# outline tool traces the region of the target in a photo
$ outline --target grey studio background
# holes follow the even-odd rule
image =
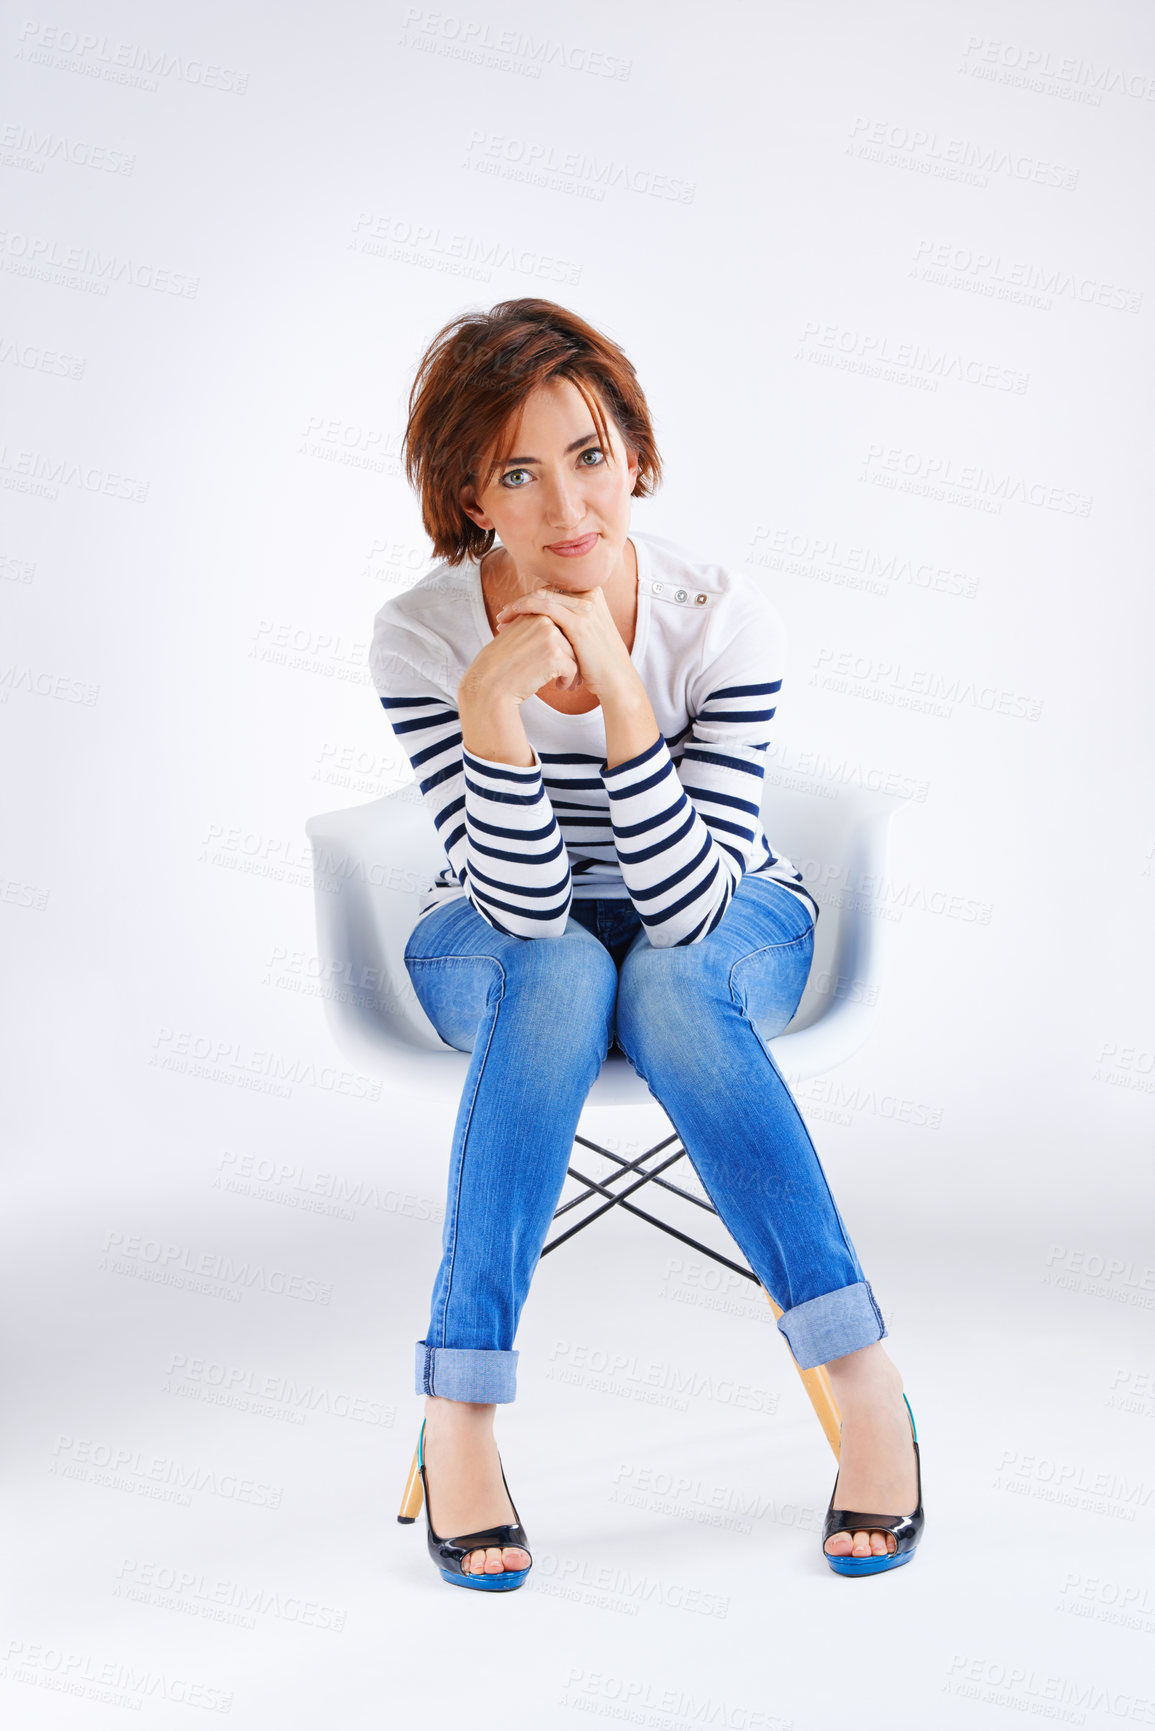
[[[212,1711],[243,1727],[381,1726],[439,1718],[518,1731],[614,1719],[653,1728],[1003,1726],[1025,1713],[1091,1728],[1150,1722],[1154,1264],[1149,1243],[1152,1109],[1149,483],[1155,29],[1143,4],[529,6],[53,4],[4,25],[2,715],[7,767],[2,883],[8,1087],[2,1691],[9,1724],[24,1727],[183,1726]],[[649,395],[667,479],[633,524],[758,576],[787,620],[791,653],[768,774],[834,797],[860,782],[896,790],[881,1021],[854,1062],[797,1095],[887,1320],[922,1442],[928,1532],[912,1568],[851,1585],[825,1568],[819,1534],[835,1467],[764,1299],[617,1213],[542,1265],[521,1326],[519,1399],[497,1421],[503,1461],[537,1559],[525,1590],[497,1601],[444,1590],[417,1528],[394,1520],[423,1407],[412,1391],[412,1343],[425,1330],[456,1099],[351,1071],[327,1029],[305,820],[410,781],[365,666],[373,614],[433,563],[398,460],[411,372],[434,331],[460,311],[527,294],[563,301],[624,344]],[[661,1113],[590,1114],[584,1132],[638,1150],[662,1135]]]

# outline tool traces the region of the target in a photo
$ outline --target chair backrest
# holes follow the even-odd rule
[[[432,821],[413,783],[371,802],[310,817],[305,828],[313,845],[318,934],[322,962],[333,966],[344,989],[325,1000],[335,1031],[373,1044],[384,1040],[428,1051],[453,1051],[440,1039],[415,995],[404,964],[404,951],[429,885],[447,861]],[[877,974],[878,920],[863,916],[863,905],[877,890],[866,880],[877,874],[890,818],[902,799],[865,789],[840,790],[837,798],[825,798],[825,790],[800,789],[768,778],[764,785],[761,818],[772,846],[799,869],[820,907],[811,977],[785,1040],[819,1022],[847,992]]]
[[[390,1040],[427,1050],[452,1051],[438,1036],[414,992],[404,962],[405,947],[429,885],[447,861],[432,821],[413,783],[390,794],[356,807],[314,815],[305,826],[313,847],[319,946],[322,960],[336,962],[353,989],[336,1000],[326,999],[331,1021],[361,1038]]]
[[[865,986],[868,978],[877,989],[879,969],[875,955],[880,949],[878,897],[886,858],[890,819],[907,801],[900,796],[864,788],[797,787],[771,780],[769,770],[761,804],[762,825],[773,848],[790,860],[819,904],[813,963],[807,985],[790,1027],[791,1035],[818,1022],[839,996]]]

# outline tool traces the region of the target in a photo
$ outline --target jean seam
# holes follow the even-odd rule
[[[885,1337],[886,1329],[885,1321],[880,1308],[874,1296],[870,1283],[866,1280],[864,1275],[863,1281],[879,1326]]]
[[[471,962],[478,959],[487,959],[496,963],[500,978],[500,988],[493,1002],[494,1011],[486,1037],[485,1049],[478,1071],[461,1140],[461,1154],[458,1166],[457,1183],[452,1210],[452,1235],[450,1244],[446,1247],[447,1265],[445,1288],[439,1322],[440,1334],[444,1337],[446,1330],[446,1317],[451,1296],[455,1268],[461,1191],[469,1142],[469,1137],[477,1096],[497,1021],[497,1011],[504,994],[506,975],[500,960],[494,957],[461,956],[419,958],[415,960],[441,963],[448,962]]]
[[[450,954],[443,956],[415,956],[405,955],[404,961],[407,968],[421,965],[432,964],[442,965],[448,963],[471,963],[478,960],[491,960],[500,970],[502,966],[499,958],[480,952],[472,954]]]
[[[772,1055],[761,1041],[752,1022],[749,1023],[770,1062],[778,1074],[786,1094],[810,1146],[818,1170],[827,1192],[834,1218],[838,1223],[840,1235],[852,1266],[859,1270],[859,1279],[864,1279],[858,1257],[847,1236],[828,1178],[808,1127],[795,1100],[792,1092],[775,1063]]]
[[[727,984],[733,1002],[738,1002],[734,989],[734,976],[738,968],[744,966],[755,957],[777,950],[791,948],[804,941],[813,935],[814,927],[812,926],[807,931],[790,940],[785,940],[777,944],[762,946],[737,959],[731,966]]]
[[[753,1034],[761,1050],[779,1078],[786,1096],[804,1133],[826,1190],[834,1218],[838,1223],[840,1235],[852,1266],[858,1269],[860,1278],[864,1278],[857,1255],[848,1238],[822,1162],[808,1127],[790,1088],[781,1074],[766,1043],[758,1032],[756,1025],[734,993],[733,976],[736,969],[756,955],[797,945],[813,935],[813,925],[809,931],[780,944],[765,946],[734,963],[730,972],[729,986],[732,1000],[739,1010],[741,1018]]]
[[[858,1257],[849,1240],[832,1192],[828,1178],[798,1104],[753,1021],[739,1001],[733,989],[733,974],[736,967],[754,956],[770,951],[795,947],[814,935],[813,923],[810,928],[793,939],[774,945],[762,946],[734,964],[730,971],[730,988],[731,1002],[738,1011],[740,1020],[747,1028],[778,1078],[802,1131],[827,1194],[833,1217],[851,1268],[856,1271],[857,1278],[848,1285],[865,1283],[880,1329],[885,1326],[864,1274]],[[696,1165],[688,1146],[668,1108],[662,1105],[684,1148],[708,1198],[722,1222],[733,1233],[715,1202],[708,1184]],[[650,1088],[651,1094],[662,1103],[636,1059],[625,1044],[619,1024],[614,1031],[617,1042],[634,1071]],[[787,1315],[790,1307],[781,1305],[776,1295],[770,1293],[778,1307]],[[746,1254],[740,1240],[735,1237],[740,1249]]]
[[[731,1237],[735,1236],[727,1224],[721,1210],[718,1208],[714,1198],[703,1174],[699,1171],[685,1138],[681,1134],[668,1108],[663,1105],[662,1109],[666,1114],[672,1124],[693,1169],[717,1217],[726,1229],[731,1232]],[[635,1060],[623,1045],[622,1049],[631,1065],[639,1076],[650,1086],[649,1082]],[[743,1013],[742,1019],[746,1021],[752,1032],[754,1032],[757,1039],[757,1034],[752,1025]],[[736,1237],[734,1242],[739,1244],[739,1248],[744,1256],[748,1254],[742,1247]],[[768,1291],[768,1288],[763,1287],[764,1290]],[[751,1260],[747,1255],[747,1261]],[[653,1092],[652,1087],[650,1092]],[[777,1303],[777,1298],[774,1302]],[[619,1039],[619,1044],[621,1043]],[[845,1234],[844,1239],[845,1242]]]

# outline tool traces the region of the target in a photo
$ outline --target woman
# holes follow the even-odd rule
[[[842,1417],[840,1467],[822,1539],[828,1564],[842,1574],[874,1573],[910,1560],[923,1526],[918,1448],[900,1374],[880,1344],[887,1332],[799,1112],[765,1045],[793,1016],[809,975],[818,907],[791,863],[774,852],[759,819],[764,762],[785,648],[780,617],[752,579],[697,560],[663,539],[630,533],[630,499],[652,493],[661,469],[645,399],[623,351],[573,313],[547,301],[521,298],[451,321],[426,350],[411,391],[405,460],[435,552],[445,561],[377,614],[371,660],[377,693],[414,769],[449,862],[429,891],[407,945],[406,965],[417,996],[442,1039],[472,1056],[455,1130],[441,1259],[425,1338],[417,1343],[416,1388],[426,1396],[417,1465],[401,1518],[413,1519],[424,1493],[430,1554],[449,1583],[492,1590],[520,1587],[533,1561],[502,1471],[493,1428],[496,1405],[515,1399],[515,1330],[566,1175],[583,1103],[614,1039],[667,1112],[715,1208],[782,1313],[779,1323],[800,1368],[825,1364]]]

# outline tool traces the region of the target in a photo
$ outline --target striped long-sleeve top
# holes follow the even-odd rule
[[[464,747],[456,694],[463,672],[493,636],[485,610],[478,561],[440,565],[376,613],[370,660],[373,682],[397,739],[406,753],[449,862],[424,893],[418,917],[465,896],[490,925],[511,936],[546,939],[563,933],[574,896],[629,896],[652,945],[664,947],[697,943],[718,925],[743,874],[773,878],[804,901],[816,921],[820,910],[795,867],[772,847],[761,824],[765,760],[783,675],[785,632],[781,617],[758,581],[739,571],[700,562],[668,540],[630,531],[638,562],[637,618],[631,655],[653,707],[660,735],[646,750],[610,768],[601,706],[580,714],[562,714],[534,694],[519,709],[534,760],[530,767],[479,758]]]

